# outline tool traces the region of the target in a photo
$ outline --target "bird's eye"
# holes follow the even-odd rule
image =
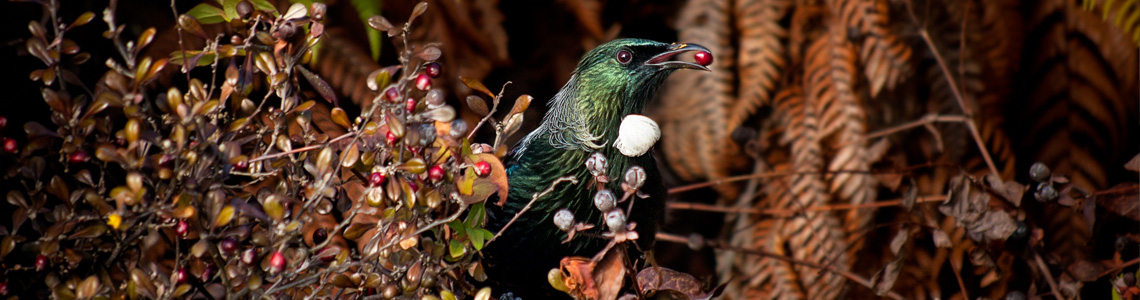
[[[627,64],[631,61],[632,57],[632,55],[629,51],[625,50],[621,50],[617,53],[616,57],[617,61],[622,64]]]

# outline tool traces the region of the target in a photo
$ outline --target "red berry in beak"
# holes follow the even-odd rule
[[[712,64],[713,58],[712,54],[706,51],[699,51],[694,54],[694,60],[699,64],[703,66],[708,66]]]

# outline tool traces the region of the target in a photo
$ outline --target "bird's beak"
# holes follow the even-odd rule
[[[646,61],[645,65],[658,67],[663,70],[668,69],[690,69],[708,71],[712,71],[705,66],[694,62],[684,61],[677,58],[679,54],[690,52],[702,51],[711,54],[711,51],[700,45],[689,43],[673,43],[667,50],[653,57]]]

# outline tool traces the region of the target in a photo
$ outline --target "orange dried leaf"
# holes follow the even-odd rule
[[[486,87],[480,82],[478,80],[466,77],[460,76],[460,79],[464,85],[473,90],[478,91],[490,97],[494,97],[494,94]]]

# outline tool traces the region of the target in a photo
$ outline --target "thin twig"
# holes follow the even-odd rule
[[[911,0],[906,0],[907,11],[912,20],[919,28],[919,33],[925,43],[938,64],[944,76],[951,88],[950,89],[964,115],[970,118],[965,123],[969,129],[974,140],[979,150],[993,175],[999,175],[998,170],[981,136],[973,119],[974,115],[971,106],[967,105],[966,100],[957,82],[949,69],[945,60],[934,43],[928,32],[925,28],[919,21],[913,10],[913,4]]]
[[[954,271],[955,277],[959,286],[963,299],[970,299],[968,292],[963,279],[961,275],[961,268],[955,261],[961,262],[961,260],[957,260],[951,259],[948,256],[946,260],[947,260],[951,266],[952,270]]]
[[[929,124],[941,122],[954,123],[964,123],[968,122],[969,118],[962,116],[951,115],[947,116],[942,115],[930,114],[919,119],[874,132],[865,135],[864,139],[868,140],[892,134],[909,129],[924,126]]]
[[[1060,300],[1065,299],[1059,292],[1057,287],[1057,283],[1055,279],[1049,270],[1047,266],[1037,251],[1033,250],[1032,253],[1034,261],[1036,265],[1040,271],[1044,276],[1047,283],[1050,287],[1050,292],[1055,298]]]
[[[1140,258],[1135,258],[1131,260],[1104,271],[1102,273],[1098,274],[1097,278],[1099,278],[1110,275],[1119,271],[1127,267],[1140,263]]]
[[[502,227],[494,236],[482,246],[485,247],[498,238],[504,232],[524,213],[529,210],[536,201],[552,192],[558,184],[565,181],[569,181],[573,184],[577,184],[579,180],[571,176],[563,176],[554,180],[549,187],[540,193],[534,194],[528,204],[524,207],[509,220],[507,224]]]
[[[771,258],[790,263],[800,265],[831,272],[870,289],[873,287],[870,280],[844,270],[837,269],[832,266],[798,259],[761,250],[741,248],[729,245],[716,241],[706,241],[704,245],[711,247]],[[684,244],[690,244],[690,239],[682,236],[658,232],[656,235],[658,241],[665,241]],[[893,291],[888,291],[886,297],[893,299],[900,300],[904,299],[901,295]]]
[[[480,127],[493,116],[496,111],[497,113],[498,104],[500,103],[502,95],[505,90],[506,86],[512,83],[511,81],[507,81],[503,86],[499,94],[494,96],[492,100],[492,106],[489,111],[470,131],[467,137],[468,140],[470,140]]]
[[[667,209],[684,210],[692,210],[712,212],[767,215],[786,216],[804,212],[811,212],[832,211],[856,209],[866,209],[896,206],[902,205],[903,199],[895,199],[893,200],[856,204],[838,204],[811,206],[800,209],[761,209],[730,207],[724,207],[714,205],[695,203],[672,202],[667,204]],[[942,195],[932,195],[928,196],[919,196],[915,203],[941,202],[946,200],[948,196]]]
[[[302,152],[326,147],[334,143],[347,138],[355,136],[355,132],[348,132],[329,141],[325,143],[315,145],[311,145],[299,148],[293,149],[289,151],[265,155],[249,160],[249,163],[252,163],[264,160],[277,158],[283,156]]]

